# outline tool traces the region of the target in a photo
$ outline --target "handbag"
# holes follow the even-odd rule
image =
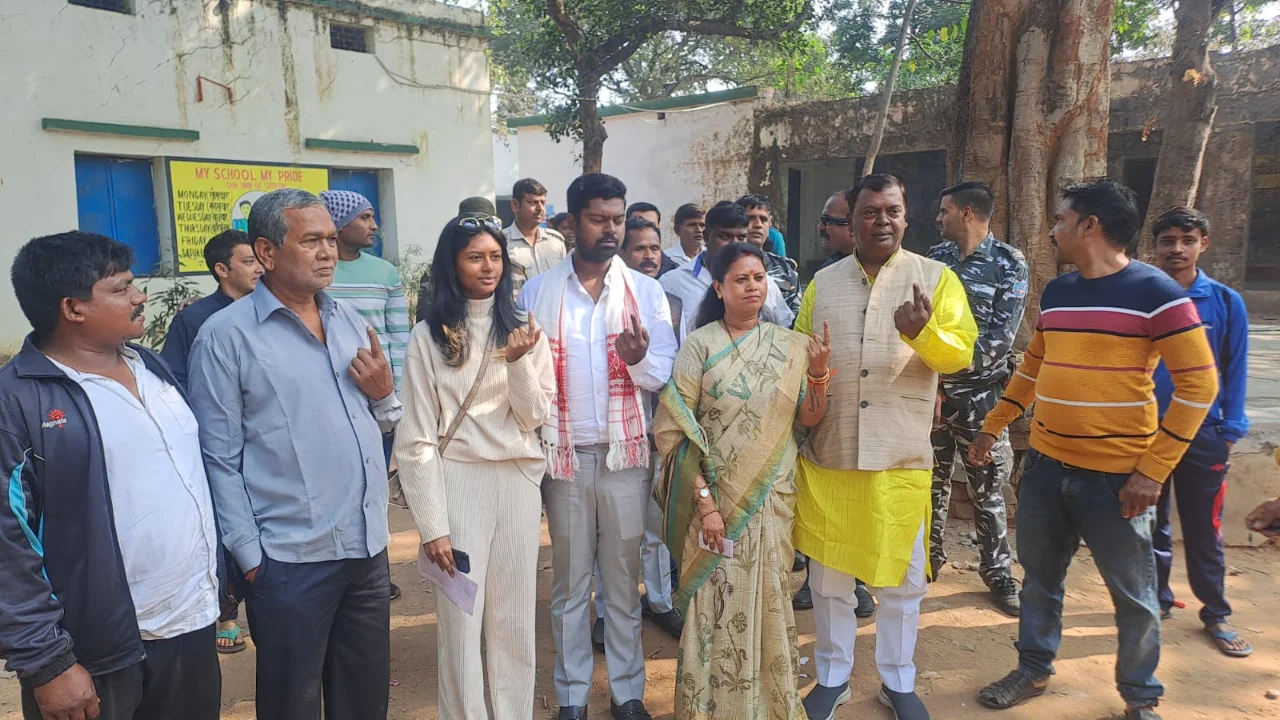
[[[493,338],[491,333],[486,343],[481,366],[475,380],[472,385],[457,414],[438,445],[438,454],[443,460],[443,454],[454,436],[474,399],[481,383],[486,374],[492,356],[493,344]]]

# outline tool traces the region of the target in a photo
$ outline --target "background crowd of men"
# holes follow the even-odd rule
[[[552,539],[555,684],[561,719],[585,718],[596,649],[606,653],[613,718],[646,719],[642,616],[678,639],[684,626],[652,486],[657,468],[646,419],[712,283],[709,259],[732,242],[762,249],[769,281],[760,319],[809,334],[828,321],[834,330],[832,409],[804,454],[795,542],[812,574],[792,602],[816,610],[818,683],[803,702],[809,718],[828,720],[848,698],[856,619],[877,612],[863,580],[878,590],[877,664],[885,684],[880,697],[902,719],[929,717],[913,686],[920,601],[943,567],[952,477],[963,472],[973,501],[982,575],[999,610],[1020,617],[1019,667],[978,696],[987,707],[1006,708],[1045,691],[1059,643],[1065,570],[1083,538],[1115,600],[1120,643],[1116,680],[1130,719],[1157,718],[1160,622],[1172,618],[1170,498],[1177,494],[1189,575],[1208,637],[1227,655],[1244,656],[1252,649],[1230,626],[1220,522],[1229,452],[1249,427],[1244,413],[1248,317],[1241,297],[1196,267],[1210,237],[1209,220],[1191,208],[1170,209],[1154,225],[1158,268],[1129,259],[1125,251],[1141,226],[1133,191],[1109,180],[1074,186],[1063,195],[1052,237],[1060,262],[1080,268],[1045,288],[1033,338],[1021,361],[1013,346],[1026,309],[1029,270],[1022,254],[990,233],[993,198],[988,186],[970,181],[943,190],[936,219],[942,241],[922,257],[904,249],[906,192],[898,178],[876,174],[827,198],[817,228],[831,256],[806,288],[772,221],[772,202],[761,194],[674,211],[674,242],[663,238],[661,210],[648,202],[625,204],[626,188],[616,178],[594,174],[574,181],[567,217],[546,218],[546,187],[528,178],[513,187],[514,222],[504,230],[519,307],[549,333],[554,351],[586,362],[556,366],[557,396],[542,435],[550,461],[542,495]],[[242,599],[257,652],[256,712],[266,718],[382,718],[387,712],[391,656],[387,504],[404,502],[388,478],[411,324],[397,268],[369,254],[378,229],[369,200],[353,192],[277,190],[255,202],[245,231],[230,229],[209,240],[204,256],[219,289],[177,314],[161,354],[140,346],[146,297],[133,283],[130,248],[100,235],[75,231],[33,239],[12,262],[13,286],[33,330],[15,360],[0,371],[0,446],[11,499],[0,513],[0,560],[8,575],[0,599],[0,651],[21,682],[27,719],[219,717],[219,653],[244,650],[235,613]],[[1006,428],[1035,402],[1035,421],[1022,482],[1018,546],[1025,579],[1014,578],[1004,494],[1014,462]],[[868,542],[882,554],[867,558],[854,518],[874,526],[888,506],[905,513]],[[876,511],[833,489],[853,481],[874,489]],[[467,198],[459,216],[495,214],[487,198]],[[429,275],[422,280],[418,321],[433,294]],[[882,437],[919,428],[920,437]],[[875,418],[904,422],[887,431]]]

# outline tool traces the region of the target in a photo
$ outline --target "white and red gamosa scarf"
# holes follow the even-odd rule
[[[609,376],[607,433],[609,449],[606,460],[609,471],[648,467],[650,451],[640,389],[633,382],[625,364],[616,351],[616,340],[632,316],[641,317],[633,281],[624,263],[615,258],[607,272],[608,292],[601,298],[604,303]],[[569,357],[565,344],[563,300],[573,268],[572,262],[565,261],[546,271],[533,306],[533,314],[542,326],[551,348],[557,391],[547,421],[542,430],[542,439],[551,477],[558,480],[572,480],[578,467],[567,395]],[[580,358],[573,362],[589,362],[589,358]]]

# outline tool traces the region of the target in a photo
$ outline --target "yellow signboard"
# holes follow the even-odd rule
[[[179,273],[207,272],[202,250],[210,238],[229,228],[247,230],[247,220],[252,204],[265,193],[280,188],[299,188],[315,193],[328,189],[328,170],[324,168],[261,165],[229,162],[169,160],[170,196]]]

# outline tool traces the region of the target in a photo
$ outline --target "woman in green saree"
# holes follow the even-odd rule
[[[761,251],[741,243],[725,246],[710,261],[713,283],[697,315],[696,330],[688,336],[675,362],[672,380],[662,393],[653,431],[666,469],[655,493],[664,513],[666,543],[679,562],[681,582],[675,600],[686,618],[678,656],[675,718],[805,718],[797,691],[798,653],[790,581],[797,445],[793,432],[796,423],[809,428],[821,420],[827,407],[829,336],[810,338],[758,319],[769,284]]]

